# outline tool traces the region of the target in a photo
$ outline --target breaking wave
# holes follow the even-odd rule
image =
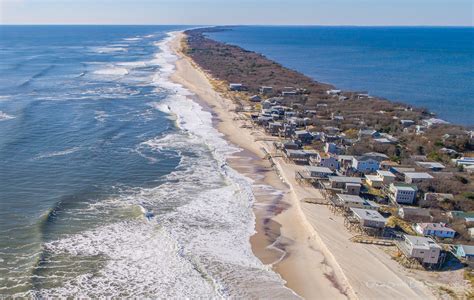
[[[0,121],[4,121],[12,119],[16,118],[15,117],[6,113],[2,111],[0,111]]]
[[[249,239],[254,232],[252,181],[234,170],[225,163],[228,156],[240,150],[228,143],[212,125],[212,115],[191,99],[191,93],[180,85],[170,81],[169,77],[174,69],[175,56],[170,50],[168,44],[173,35],[156,44],[159,50],[152,61],[146,63],[160,66],[151,83],[157,94],[166,93],[165,99],[152,103],[152,107],[174,116],[178,128],[138,144],[135,151],[139,153],[167,153],[181,159],[174,171],[160,179],[160,184],[155,187],[129,188],[123,191],[116,201],[107,202],[107,206],[94,208],[103,211],[118,206],[131,214],[139,207],[144,216],[137,219],[121,220],[46,243],[43,248],[45,259],[41,267],[48,272],[37,275],[37,289],[29,295],[48,298],[57,295],[65,297],[142,297],[177,298],[206,298],[237,297],[250,298],[289,297],[295,295],[285,286],[282,279],[253,255]],[[91,267],[75,270],[66,267],[76,261]],[[103,121],[106,116],[100,111],[96,111],[96,120]],[[73,149],[42,155],[65,155]],[[61,278],[61,284],[50,284],[51,278]]]

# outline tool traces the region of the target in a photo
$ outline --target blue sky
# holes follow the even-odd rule
[[[218,24],[252,24],[345,25],[430,25],[473,26],[474,13],[473,0],[200,0],[35,0],[0,0],[0,23],[5,24],[201,24],[205,25]]]

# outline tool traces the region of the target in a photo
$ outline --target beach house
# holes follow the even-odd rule
[[[407,119],[402,119],[401,121],[400,119],[400,124],[404,127],[409,127],[413,125],[415,125],[415,121]]]
[[[339,167],[339,163],[335,157],[327,154],[318,152],[316,156],[312,157],[309,161],[310,165],[324,167],[328,168],[334,171],[338,169]]]
[[[408,172],[404,173],[405,178],[405,182],[409,184],[415,184],[426,183],[432,180],[433,178],[434,177],[429,174],[424,172]]]
[[[406,184],[396,183],[391,183],[388,190],[388,195],[390,200],[395,203],[404,204],[413,204],[416,198],[417,192],[418,190],[416,186]]]
[[[332,190],[338,192],[336,193],[341,193],[353,195],[359,195],[361,189],[362,183],[362,178],[356,177],[334,176],[329,176],[329,188]]]
[[[245,90],[245,86],[241,83],[230,83],[229,86],[229,90],[232,91],[241,91]]]
[[[287,97],[296,96],[298,94],[298,90],[293,87],[284,87],[281,93],[282,98],[283,97]]]
[[[468,225],[469,221],[473,219],[474,217],[474,212],[472,211],[468,212],[458,211],[451,211],[448,213],[448,217],[453,221],[461,221],[467,225]]]
[[[471,265],[473,265],[474,263],[474,246],[470,245],[457,245],[456,248],[456,255],[458,258],[463,260]]]
[[[430,118],[428,119],[422,120],[423,125],[425,125],[427,127],[431,127],[437,125],[443,125],[448,124],[450,123],[441,119],[435,118]]]
[[[354,156],[350,155],[338,155],[337,158],[339,165],[340,168],[344,171],[350,169],[352,165],[352,162],[354,158]]]
[[[330,183],[332,188],[345,188],[345,185],[349,183],[360,184],[362,183],[362,178],[358,177],[337,176],[330,176],[329,179]]]
[[[283,124],[280,122],[270,122],[266,128],[268,133],[274,136],[278,136],[280,132],[280,131],[283,127]]]
[[[342,91],[338,89],[330,89],[332,90],[328,90],[325,92],[329,95],[338,95],[342,93]]]
[[[291,160],[296,163],[303,164],[308,164],[308,160],[312,157],[316,156],[318,152],[314,150],[298,150],[286,149],[284,152],[287,158]]]
[[[313,136],[309,131],[305,130],[297,130],[296,132],[295,130],[293,137],[298,140],[302,142],[304,144],[309,144],[313,140]]]
[[[271,94],[273,92],[273,88],[270,86],[262,86],[259,88],[259,92],[264,95]]]
[[[326,142],[324,146],[324,152],[330,154],[336,154],[334,155],[341,153],[343,149],[335,143],[332,143]]]
[[[383,179],[377,175],[365,175],[365,181],[367,184],[369,186],[373,188],[379,189],[382,187],[383,183]]]
[[[377,130],[371,129],[360,129],[358,133],[358,138],[361,139],[365,137],[375,138],[379,138],[381,136],[379,132]]]
[[[454,238],[456,231],[448,227],[443,223],[416,223],[414,226],[415,231],[420,234],[426,236],[434,236],[440,238]]]
[[[389,184],[394,182],[396,178],[396,176],[392,173],[389,171],[381,170],[377,170],[377,176],[381,178],[382,179],[382,183],[386,185],[390,185]]]
[[[387,220],[377,211],[373,209],[350,208],[351,212],[352,212],[354,217],[358,220],[361,226],[375,228],[384,228],[386,224]]]
[[[427,169],[434,172],[441,171],[446,167],[442,164],[438,162],[429,162],[417,161],[416,164],[421,167],[425,169]]]
[[[461,166],[459,165],[465,166],[474,165],[474,157],[462,157],[458,159],[454,159],[452,160],[456,165],[457,166]]]
[[[428,192],[430,193],[425,193],[422,201],[420,201],[420,205],[425,206],[423,205],[430,206],[434,203],[432,202],[440,202],[448,200],[454,200],[454,196],[453,194],[445,193],[432,193]]]
[[[372,201],[364,199],[359,196],[355,195],[343,194],[337,194],[335,199],[336,203],[337,203],[347,209],[352,208],[359,208],[369,210],[378,210],[380,206],[376,203]]]
[[[379,161],[369,156],[358,156],[353,158],[352,167],[353,168],[357,171],[363,173],[372,173],[378,170],[379,168]]]
[[[335,173],[330,169],[326,167],[311,166],[307,166],[306,168],[305,166],[305,172],[309,177],[316,178],[327,178]]]
[[[413,222],[429,222],[433,219],[429,210],[427,209],[415,207],[400,207],[398,210],[398,214],[400,218],[406,221]]]
[[[442,248],[429,237],[423,237],[408,235],[403,235],[403,241],[397,243],[398,248],[409,258],[413,258],[417,260],[424,265],[436,265],[439,261],[441,253]]]
[[[250,97],[249,96],[249,101],[252,102],[259,102],[263,99],[258,95],[254,95]]]

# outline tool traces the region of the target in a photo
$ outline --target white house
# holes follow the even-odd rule
[[[377,211],[372,209],[350,208],[352,212],[354,217],[359,221],[360,225],[367,227],[377,228],[381,228],[385,227],[386,223],[386,219]]]
[[[450,123],[441,119],[435,118],[431,118],[429,119],[422,120],[422,122],[425,126],[430,127],[436,125],[441,125],[448,124]]]
[[[332,90],[328,90],[325,92],[329,95],[338,95],[343,91],[336,89],[330,89]]]
[[[335,173],[330,169],[326,167],[311,166],[307,166],[306,168],[305,166],[305,171],[310,177],[317,178],[326,178]]]
[[[448,227],[446,227],[446,225],[442,223],[417,223],[413,226],[416,232],[425,236],[433,236],[441,238],[452,238],[456,235],[456,231]]]
[[[423,264],[429,264],[433,265],[438,263],[442,248],[429,237],[423,237],[407,235],[404,235],[404,240],[398,244],[399,249],[409,258],[415,258]]]
[[[339,163],[337,159],[333,156],[326,154],[322,154],[318,152],[318,153],[314,158],[310,159],[310,164],[314,166],[326,167],[334,171],[338,169],[339,167]]]
[[[380,206],[376,203],[372,201],[364,199],[356,195],[341,194],[337,194],[337,198],[336,201],[341,205],[348,209],[351,208],[358,208],[372,210],[378,210]]]
[[[354,156],[350,155],[339,155],[338,154],[337,159],[339,163],[339,167],[345,170],[349,169],[352,165],[352,162],[354,158]]]
[[[389,188],[389,192],[388,195],[391,200],[391,201],[402,204],[413,204],[416,198],[417,191],[417,187],[415,186],[404,184],[397,184],[391,183]]]

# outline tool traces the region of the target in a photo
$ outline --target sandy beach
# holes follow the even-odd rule
[[[274,269],[287,282],[286,286],[305,299],[377,299],[381,298],[394,299],[436,298],[431,289],[424,283],[415,279],[378,246],[353,243],[349,240],[354,234],[347,231],[344,227],[342,217],[332,214],[327,206],[306,203],[301,199],[310,198],[323,198],[318,189],[302,186],[297,183],[294,176],[295,170],[302,167],[285,162],[282,158],[274,158],[274,167],[264,158],[267,153],[274,152],[272,143],[260,129],[250,127],[248,121],[235,111],[235,104],[214,90],[211,78],[180,51],[183,34],[176,34],[170,45],[178,57],[172,80],[183,85],[197,96],[199,101],[213,113],[216,127],[232,143],[242,148],[242,151],[229,159],[229,164],[238,171],[254,180],[253,188],[256,199],[254,210],[256,217],[256,233],[251,239],[252,248],[256,256],[265,264],[271,264]]]

